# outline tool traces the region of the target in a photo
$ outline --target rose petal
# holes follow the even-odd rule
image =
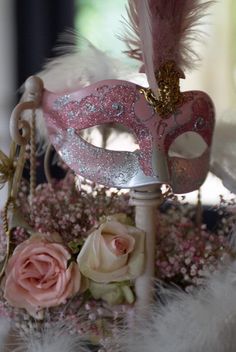
[[[102,233],[102,235],[106,244],[107,248],[109,248],[110,251],[117,256],[127,255],[133,251],[135,245],[135,241],[133,237],[126,234],[120,235],[116,235],[112,234]]]

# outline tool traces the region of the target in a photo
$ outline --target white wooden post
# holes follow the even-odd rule
[[[131,191],[130,205],[135,205],[135,217],[136,227],[145,231],[146,235],[146,241],[145,269],[142,275],[136,279],[135,286],[135,291],[137,299],[136,302],[136,309],[141,314],[148,310],[153,299],[154,293],[153,286],[155,274],[155,261],[156,241],[158,221],[158,207],[162,204],[163,198],[161,192],[160,187],[156,186],[150,186],[137,189]]]

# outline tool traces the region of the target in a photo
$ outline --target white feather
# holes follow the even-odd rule
[[[121,351],[132,352],[203,352],[236,352],[236,265],[234,264],[227,269],[218,272],[209,278],[205,288],[197,292],[190,294],[179,292],[165,292],[166,296],[169,296],[169,301],[164,305],[158,302],[156,307],[153,307],[152,314],[148,319],[141,321],[136,328],[130,328],[123,334]]]
[[[14,335],[12,335],[12,343],[8,345],[10,348],[9,352],[88,352],[89,348],[86,345],[86,340],[75,334],[71,334],[69,328],[62,324],[58,323],[57,327],[52,327],[44,328],[40,330],[36,331],[32,330],[24,331],[19,329],[14,331]]]
[[[158,91],[157,81],[156,81],[154,65],[153,60],[153,44],[152,25],[150,21],[150,15],[149,0],[136,0],[137,4],[137,8],[139,16],[139,28],[141,43],[143,59],[145,66],[145,70],[150,87],[156,95]]]
[[[129,0],[127,8],[128,21],[124,22],[126,33],[119,38],[126,43],[128,49],[125,53],[129,56],[137,59],[144,63],[145,69],[145,73],[150,87],[157,95],[158,88],[155,75],[155,71],[153,59],[153,40],[152,29],[151,16],[149,4],[149,0]]]
[[[80,88],[98,81],[106,79],[114,79],[118,76],[116,60],[109,57],[104,53],[96,48],[90,43],[84,39],[82,47],[78,48],[69,46],[70,52],[53,59],[46,64],[44,70],[38,74],[44,81],[45,88],[54,92],[61,92]]]
[[[2,351],[2,347],[4,346],[8,332],[9,332],[10,326],[9,321],[5,318],[0,318],[0,351]]]
[[[68,33],[66,37],[67,45],[60,47],[60,51],[65,53],[53,59],[49,60],[42,71],[36,75],[43,79],[44,86],[46,89],[55,93],[63,93],[78,89],[99,81],[107,79],[127,79],[132,70],[119,60],[114,59],[94,47],[91,43],[84,39],[80,39],[81,46],[79,48],[74,44],[67,44],[70,43],[75,43],[77,40],[76,35]],[[36,125],[40,140],[47,140],[47,131],[41,110],[39,108],[36,114]],[[22,115],[24,119],[29,120],[31,112],[27,111]],[[25,92],[23,97],[27,98],[27,92]]]

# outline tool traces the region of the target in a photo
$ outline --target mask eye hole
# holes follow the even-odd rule
[[[120,151],[128,151],[132,152],[139,149],[139,145],[135,136],[131,131],[124,126],[120,124],[114,123],[107,123],[105,124],[97,125],[93,127],[84,129],[79,131],[79,135],[86,141],[91,144],[97,147],[103,148],[107,150]]]
[[[191,159],[199,157],[205,152],[208,147],[207,143],[204,140],[198,133],[194,132],[185,132],[176,138],[172,143],[168,151],[168,156],[171,157],[181,157],[187,159]]]

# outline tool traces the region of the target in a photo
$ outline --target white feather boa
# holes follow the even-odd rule
[[[122,340],[122,352],[195,352],[236,352],[236,266],[232,265],[227,269],[218,272],[208,279],[206,287],[195,293],[191,294],[180,292],[166,292],[169,300],[165,305],[158,304],[154,307],[148,319],[139,322],[137,329],[128,329],[124,334]]]

